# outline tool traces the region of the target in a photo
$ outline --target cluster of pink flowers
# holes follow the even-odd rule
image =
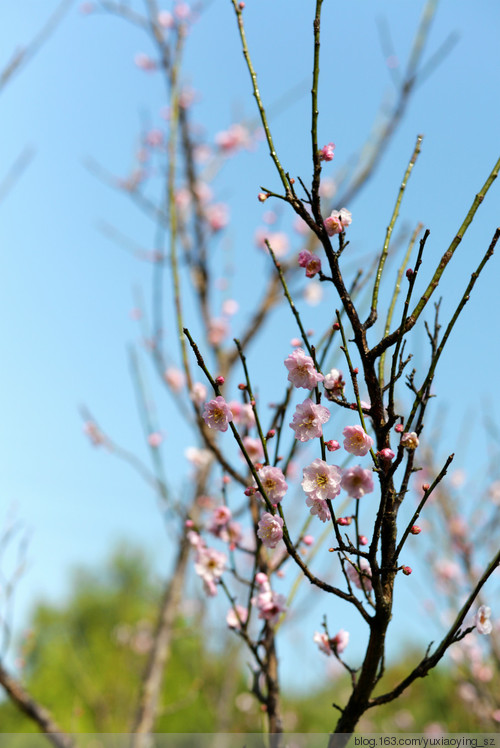
[[[330,412],[326,407],[315,404],[309,397],[301,404],[297,405],[292,421],[289,425],[295,432],[295,438],[299,441],[304,442],[312,439],[321,437],[323,434],[322,426],[330,419]]]
[[[321,260],[316,254],[312,253],[308,250],[302,250],[299,254],[298,258],[298,262],[299,266],[305,268],[306,272],[306,277],[311,278],[321,271]]]
[[[272,591],[267,575],[259,572],[256,576],[256,581],[259,587],[259,592],[251,601],[259,610],[259,618],[267,620],[273,625],[277,623],[281,615],[286,612],[286,600],[283,595]]]
[[[324,220],[324,225],[328,235],[331,236],[342,233],[352,222],[352,214],[345,208],[343,208],[339,211],[334,210],[329,217]]]
[[[284,363],[288,371],[288,379],[295,387],[309,390],[313,389],[316,385],[324,379],[323,375],[316,370],[313,359],[304,352],[302,348],[297,348],[288,356]]]

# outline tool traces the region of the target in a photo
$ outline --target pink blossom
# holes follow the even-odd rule
[[[315,632],[313,637],[313,641],[317,644],[321,652],[322,652],[328,656],[332,655],[332,650],[330,644],[330,640],[326,633]]]
[[[331,514],[329,510],[328,506],[325,500],[317,499],[307,496],[306,501],[306,505],[310,507],[310,513],[312,516],[316,515],[323,522],[329,521],[331,518]]]
[[[414,432],[405,432],[401,438],[401,445],[410,451],[414,450],[418,447],[419,441],[417,434]]]
[[[266,240],[268,241],[276,257],[283,257],[288,252],[289,246],[289,241],[287,235],[282,232],[269,232],[268,228],[258,228],[255,233],[255,240],[257,247],[258,247],[268,253],[268,249],[266,244]]]
[[[202,417],[209,428],[224,432],[228,430],[229,422],[233,421],[233,416],[231,410],[222,396],[218,396],[205,404],[204,411]]]
[[[207,220],[212,231],[217,232],[226,227],[229,222],[229,209],[227,205],[223,203],[218,203],[207,206],[205,212]]]
[[[341,482],[341,486],[348,494],[351,498],[358,499],[362,498],[365,494],[370,493],[374,490],[374,486],[371,471],[367,469],[363,469],[360,465],[349,467],[343,471]]]
[[[349,641],[349,632],[341,629],[331,640],[332,647],[337,654],[342,653],[345,649]]]
[[[263,458],[264,454],[262,444],[260,438],[254,438],[246,435],[243,439],[243,444],[245,448],[248,455],[253,463],[260,462]],[[243,455],[240,456],[244,459]]]
[[[158,13],[157,20],[158,24],[161,28],[168,29],[172,28],[174,25],[174,20],[172,15],[169,11],[163,10]]]
[[[345,437],[343,445],[345,450],[349,453],[358,456],[365,456],[369,451],[373,443],[373,439],[368,435],[365,432],[359,424],[354,426],[347,426],[343,431],[343,436]]]
[[[207,389],[204,384],[199,382],[195,382],[192,388],[190,393],[192,401],[198,405],[201,405],[205,401],[207,394]]]
[[[134,62],[137,67],[142,70],[150,72],[156,70],[156,62],[145,53],[137,53],[134,58]]]
[[[210,320],[208,334],[208,340],[212,345],[216,346],[220,345],[227,336],[229,332],[229,328],[228,324],[226,320],[221,318],[214,318]]]
[[[158,147],[162,145],[163,141],[163,132],[159,129],[151,129],[146,135],[145,139],[147,144],[152,147]]]
[[[333,368],[324,378],[323,384],[328,398],[331,396],[338,398],[343,396],[345,384],[342,371]]]
[[[162,434],[158,432],[154,432],[154,433],[149,434],[147,438],[148,443],[152,448],[156,448],[159,447],[163,440],[163,438]]]
[[[234,550],[238,546],[241,541],[242,536],[242,532],[240,524],[231,520],[222,531],[220,535],[221,539],[229,544],[230,550]]]
[[[260,572],[256,574],[255,580],[258,585],[263,589],[266,591],[270,591],[270,586],[268,577],[265,573],[261,572]]]
[[[344,231],[346,227],[350,225],[352,221],[352,214],[347,209],[343,208],[339,211],[332,211],[331,216],[324,220],[324,225],[329,236],[332,236],[340,233]]]
[[[228,128],[228,130],[218,133],[215,138],[215,142],[222,151],[228,154],[242,148],[247,148],[248,150],[251,146],[251,138],[249,130],[241,124],[235,123]]]
[[[368,562],[365,558],[360,558],[356,566],[360,569],[361,575],[355,567],[348,562],[345,567],[347,575],[351,581],[355,584],[355,586],[368,592],[372,590],[371,575],[371,568]]]
[[[312,281],[306,285],[303,291],[302,295],[305,302],[311,306],[317,306],[321,301],[323,297],[323,287],[321,283],[316,281]]]
[[[263,466],[258,472],[262,485],[269,500],[272,504],[278,504],[283,498],[288,488],[284,475],[280,468],[269,466]]]
[[[256,597],[252,598],[252,602],[259,610],[259,618],[267,620],[273,625],[277,623],[282,613],[286,612],[286,598],[281,594],[274,592],[269,589],[259,593]]]
[[[314,537],[311,535],[305,535],[302,540],[305,545],[310,546],[314,544]]]
[[[223,574],[227,562],[227,558],[225,554],[214,549],[205,547],[200,544],[197,547],[197,553],[194,567],[196,572],[202,579],[204,583],[205,592],[211,596],[217,595],[216,584]]]
[[[321,259],[315,254],[306,249],[300,252],[298,256],[298,262],[299,266],[306,269],[306,277],[311,278],[321,271]]]
[[[331,142],[322,147],[319,151],[319,157],[321,161],[326,161],[328,162],[334,159],[334,154],[335,144]]]
[[[259,521],[257,534],[267,548],[275,548],[282,539],[283,535],[283,519],[278,515],[273,515],[269,513],[264,513]]]
[[[289,372],[288,379],[295,387],[309,390],[314,388],[316,384],[322,381],[324,377],[315,368],[313,360],[310,356],[306,355],[302,348],[297,348],[288,356],[284,363]]]
[[[230,520],[232,516],[231,510],[226,505],[220,505],[214,509],[212,515],[210,523],[210,527],[221,527],[226,525]]]
[[[239,306],[238,302],[233,299],[226,299],[222,305],[222,310],[223,314],[228,316],[232,316],[238,312]]]
[[[319,189],[319,195],[327,200],[331,200],[337,191],[337,184],[335,180],[330,177],[325,177],[327,178],[322,178]]]
[[[171,388],[175,392],[180,392],[184,386],[185,382],[185,378],[184,374],[180,369],[173,367],[168,367],[164,373],[164,378],[166,382]]]
[[[475,625],[477,630],[479,634],[489,635],[492,631],[492,624],[490,620],[491,610],[489,607],[482,605],[478,610],[474,620]]]
[[[178,2],[174,9],[175,14],[179,20],[187,20],[191,12],[190,6],[182,2]]]
[[[194,447],[189,447],[184,451],[185,456],[192,465],[197,468],[202,468],[207,467],[211,460],[213,456],[211,451],[206,449],[202,449]]]
[[[341,475],[341,469],[334,465],[329,465],[323,460],[317,458],[308,466],[303,469],[303,480],[301,484],[304,491],[310,498],[324,501],[328,499],[333,499],[340,493]]]
[[[236,613],[234,608],[230,608],[226,616],[226,622],[229,628],[239,630],[242,624],[245,625],[248,615],[248,610],[244,607],[240,605],[236,605]]]
[[[297,405],[292,421],[289,425],[295,432],[295,438],[300,441],[304,442],[323,435],[322,425],[328,421],[330,417],[330,413],[326,407],[314,404],[309,397],[301,404]]]

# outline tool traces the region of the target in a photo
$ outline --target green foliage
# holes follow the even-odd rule
[[[21,646],[24,660],[23,679],[32,694],[51,711],[59,724],[70,732],[105,733],[128,732],[137,702],[142,673],[146,663],[161,592],[159,585],[151,583],[152,573],[143,553],[121,549],[112,558],[107,566],[99,572],[80,570],[74,574],[71,596],[60,606],[42,604],[35,610],[30,634]],[[248,671],[243,664],[236,636],[229,634],[216,654],[207,648],[202,616],[178,619],[171,658],[166,673],[161,709],[156,728],[156,732],[259,732],[263,725],[261,711],[254,697],[248,693]],[[422,732],[429,724],[438,723],[448,732],[475,732],[484,729],[472,711],[465,708],[457,693],[457,685],[449,671],[438,670],[417,682],[396,701],[366,713],[359,725],[360,732]],[[331,703],[345,704],[350,692],[350,679],[341,669],[327,686],[322,683],[316,692],[298,697],[283,697],[284,727],[289,732],[329,732],[334,726],[337,714]],[[0,733],[37,731],[34,725],[8,701],[0,704]],[[419,659],[416,653],[387,671],[384,691],[401,681]]]

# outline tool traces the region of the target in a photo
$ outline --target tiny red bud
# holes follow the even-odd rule
[[[406,276],[408,280],[409,280],[413,277],[414,273],[413,269],[409,268],[406,271]]]
[[[254,407],[255,407],[256,403],[255,399],[252,399],[250,402],[251,406]]]
[[[402,424],[399,424],[395,426],[395,430],[398,434],[399,433],[403,432],[404,428]]]
[[[230,483],[232,479],[231,478],[230,476],[225,475],[223,478],[223,483],[226,484],[226,485]]]
[[[188,518],[185,522],[185,527],[190,528],[194,527],[194,523],[193,520],[189,519]]]
[[[359,544],[364,546],[368,544],[368,539],[366,536],[362,535],[360,535],[358,539],[359,543]]]
[[[413,525],[410,531],[412,535],[418,535],[421,531],[421,530],[420,526],[416,525]]]
[[[247,385],[245,383],[242,383],[238,384],[238,389],[242,391],[246,390],[247,389]]]
[[[340,328],[340,324],[337,322],[335,322],[332,327],[333,327],[334,330],[339,330]]]
[[[346,526],[350,525],[352,521],[352,517],[343,517],[337,519],[337,524],[341,525],[342,526]]]
[[[430,484],[426,483],[422,485],[422,489],[425,493],[426,492],[429,490],[430,486]]]
[[[264,202],[269,198],[269,194],[268,193],[260,192],[262,193],[258,193],[258,199],[260,202]]]
[[[330,552],[334,552],[335,549],[332,547],[333,548],[329,548],[328,551]]]
[[[357,405],[353,403],[349,406],[351,410],[355,410],[357,409]]]
[[[295,178],[291,178],[290,180],[290,184],[293,184],[291,185],[295,184]]]
[[[326,442],[325,443],[326,448],[331,452],[335,451],[339,449],[340,449],[340,445],[338,441],[332,439]]]
[[[249,497],[254,495],[256,491],[256,488],[254,487],[247,487],[244,492],[245,495]]]
[[[245,8],[245,2],[243,2],[243,0],[240,2],[239,3],[239,9],[242,10]]]
[[[262,463],[255,463],[255,467],[257,471],[258,470],[262,469],[263,465]]]
[[[403,566],[402,569],[403,573],[408,576],[409,575],[413,572],[412,571],[411,567],[407,566]]]
[[[270,429],[267,433],[266,438],[269,439],[273,438],[275,436],[276,432],[276,430],[274,429]]]
[[[223,376],[220,376],[216,377],[215,381],[218,386],[222,386],[225,382],[225,378]]]
[[[356,375],[359,373],[359,369],[357,367],[353,369],[353,374]]]

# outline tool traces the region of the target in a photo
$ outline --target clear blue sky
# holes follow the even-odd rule
[[[137,52],[153,53],[146,37],[120,20],[100,14],[82,16],[75,6],[40,53],[1,94],[0,177],[27,145],[36,151],[28,168],[0,206],[2,384],[1,388],[2,522],[12,505],[31,532],[27,569],[16,594],[15,628],[22,631],[32,602],[43,597],[61,598],[68,585],[68,571],[74,564],[98,564],[120,539],[152,549],[158,572],[168,567],[169,546],[152,493],[130,469],[103,451],[92,450],[83,435],[78,406],[85,403],[118,442],[147,459],[127,364],[127,346],[140,338],[137,323],[130,318],[135,286],[149,293],[151,266],[122,251],[97,229],[102,219],[118,227],[146,249],[154,248],[155,228],[120,195],[99,181],[84,165],[90,157],[117,175],[128,175],[142,124],[162,125],[163,87],[159,77],[139,71],[132,60]],[[448,57],[420,87],[376,177],[353,205],[350,234],[353,263],[380,247],[402,175],[419,132],[426,136],[400,215],[412,225],[420,219],[432,230],[426,263],[428,271],[449,243],[499,154],[500,5],[493,0],[471,6],[467,0],[441,0],[423,59],[427,61],[453,31],[459,39]],[[376,18],[383,17],[391,32],[396,54],[403,65],[424,3],[395,0],[352,0],[348,3],[324,2],[319,140],[336,142],[336,158],[326,169],[332,176],[367,137],[382,101],[394,92],[377,31]],[[297,0],[248,0],[245,12],[249,40],[264,99],[271,104],[298,85],[304,91],[271,121],[281,159],[292,174],[309,175],[309,104],[312,4]],[[446,353],[436,387],[448,412],[452,445],[443,447],[471,466],[471,456],[486,449],[478,423],[472,426],[472,441],[463,449],[453,441],[461,423],[486,400],[497,413],[495,374],[499,364],[497,321],[499,317],[498,257],[488,266]],[[236,120],[256,116],[229,0],[214,0],[188,38],[185,81],[200,93],[194,111],[209,140]],[[253,246],[253,234],[264,210],[255,198],[261,184],[278,187],[264,145],[255,154],[244,153],[224,168],[213,188],[231,206],[232,222],[217,250],[228,247],[241,269],[234,282],[244,307],[235,321],[235,333],[266,261]],[[450,297],[449,312],[500,221],[500,185],[493,186],[442,287]],[[1,64],[39,28],[55,3],[21,0],[0,11]],[[173,402],[159,398],[158,415],[167,435],[165,450],[178,450]],[[266,343],[287,355],[293,325],[288,334]],[[310,310],[307,324],[322,326],[317,311]],[[252,284],[244,284],[248,257],[252,265]],[[168,331],[176,359],[174,322]]]

